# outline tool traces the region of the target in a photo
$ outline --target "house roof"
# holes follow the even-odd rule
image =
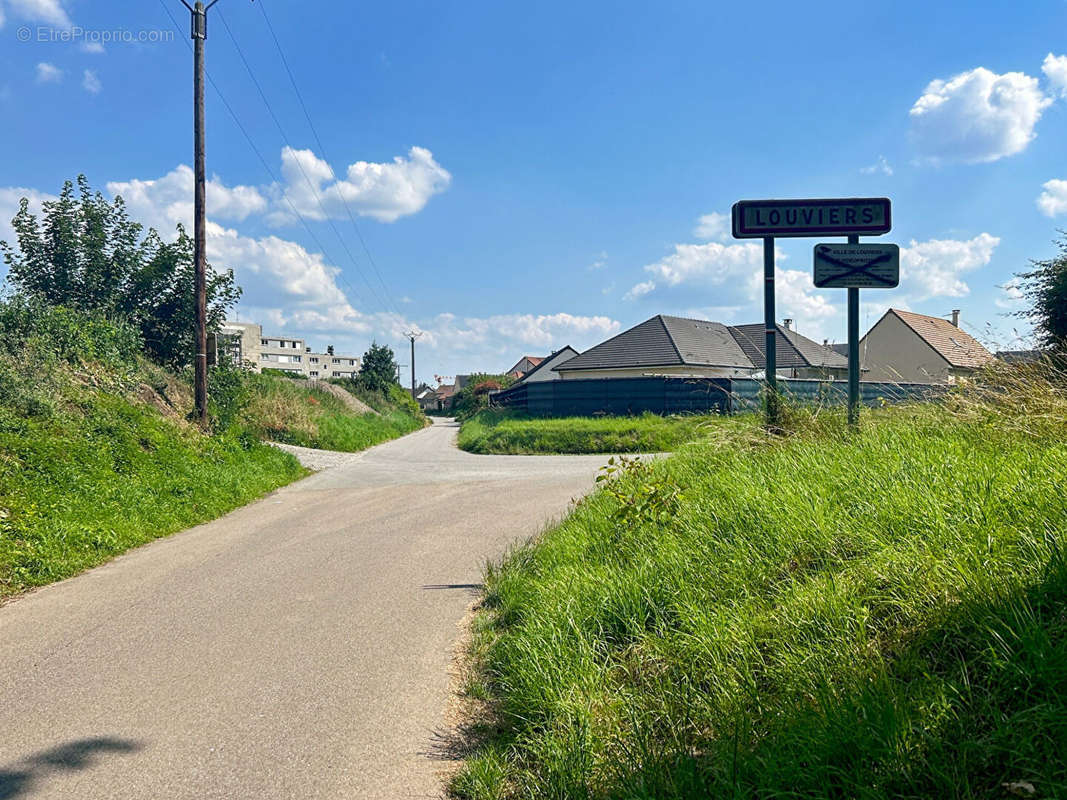
[[[780,325],[776,325],[776,360],[778,368],[809,367],[848,368],[847,358],[834,350],[822,345]],[[754,365],[759,368],[765,368],[766,364],[765,354],[766,342],[764,323],[731,326],[731,332]]]
[[[600,369],[689,365],[751,367],[752,365],[726,327],[720,323],[657,315],[569,360],[565,363],[566,370]]]
[[[525,355],[518,360],[515,365],[504,374],[510,375],[518,373],[520,375],[525,373],[540,365],[544,359],[540,357]],[[528,362],[531,366],[527,369],[522,369],[524,362]]]
[[[953,367],[970,368],[978,368],[989,363],[995,358],[985,347],[970,335],[947,320],[897,309],[890,309],[888,313],[894,314],[911,329]]]
[[[567,370],[681,366],[710,366],[754,369],[764,367],[762,324],[728,327],[721,323],[662,315],[658,315],[567,361],[563,366]],[[778,326],[777,342],[778,362],[780,367],[811,366],[848,367],[845,359],[827,348],[794,332]]]
[[[568,363],[570,359],[566,359],[567,353],[573,354],[572,358],[579,356],[579,351],[568,345],[552,353],[543,359],[541,359],[539,364],[521,376],[516,383],[521,383],[525,381],[535,374],[540,372],[545,369],[550,369],[563,363]]]
[[[996,351],[995,357],[1001,360],[1013,364],[1019,364],[1040,362],[1046,355],[1044,351],[1038,350],[1017,350],[1013,351]]]

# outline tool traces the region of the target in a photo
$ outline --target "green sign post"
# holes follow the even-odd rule
[[[739,201],[732,207],[732,230],[734,238],[763,238],[764,248],[765,349],[767,390],[766,423],[769,428],[777,427],[779,419],[779,401],[776,373],[775,265],[774,244],[775,237],[818,237],[830,235],[847,236],[848,246],[862,248],[858,243],[860,235],[880,235],[891,231],[891,201],[887,198],[846,198],[840,199],[764,200]],[[853,263],[824,249],[822,253],[824,269],[822,273],[816,267],[816,278],[824,276],[828,265],[833,272],[833,261],[839,262],[829,284],[848,288],[848,342],[849,382],[848,417],[850,424],[858,424],[860,398],[859,387],[859,287],[873,285],[863,281],[880,280],[875,275],[892,278],[884,273],[882,253],[872,255],[873,264]],[[833,249],[834,245],[817,245],[816,265],[820,258],[820,246]],[[890,285],[895,286],[899,276],[899,254],[897,250],[897,279]]]

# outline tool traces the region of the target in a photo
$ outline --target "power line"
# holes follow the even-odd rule
[[[316,200],[325,220],[327,221],[349,259],[378,303],[388,311],[389,304],[383,300],[359,267],[357,261],[330,216],[324,204],[318,189],[307,173],[298,157],[296,164]],[[290,149],[294,150],[286,133],[236,38],[221,12],[216,12],[222,22],[236,49],[238,54],[281,136],[284,142]]]
[[[204,71],[208,81],[267,173],[273,183],[282,186],[264,157],[255,144],[251,137],[209,72]],[[318,249],[328,261],[336,263],[314,232],[304,217],[292,202],[284,188],[281,188],[282,196],[301,223]],[[158,0],[176,29],[180,34],[180,29],[165,0]],[[342,280],[356,297],[357,301],[362,302],[361,296],[342,273],[338,273]],[[186,41],[186,46],[191,49],[191,45]]]
[[[326,161],[330,162],[329,156],[313,122],[305,102],[296,82],[295,77],[289,65],[266,10],[264,2],[260,0],[259,7],[278,51],[282,63],[286,71],[320,152]],[[335,184],[335,189],[345,208],[349,219],[354,229],[366,255],[387,297],[391,298],[391,294],[372,255],[354,215],[344,195],[339,186]],[[403,316],[396,305],[392,303],[394,309],[399,316]]]

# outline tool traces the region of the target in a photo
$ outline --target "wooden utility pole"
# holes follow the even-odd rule
[[[206,188],[204,67],[205,59],[204,49],[207,36],[207,11],[219,0],[213,0],[207,7],[199,0],[192,6],[181,0],[191,13],[191,37],[194,43],[194,202],[195,331],[194,392],[196,417],[202,428],[208,425],[208,393],[206,255]]]
[[[416,331],[412,331],[405,334],[410,340],[411,348],[411,392],[412,398],[415,398],[416,392],[416,380],[415,357],[415,340],[422,336],[422,332]]]

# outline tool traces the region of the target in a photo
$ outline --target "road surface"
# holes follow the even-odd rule
[[[438,422],[433,427],[368,451],[208,524],[144,546],[78,577],[45,588],[0,607],[0,798],[183,798],[392,800],[441,796],[439,735],[445,730],[450,661],[462,617],[477,592],[483,563],[565,513],[570,500],[588,491],[605,457],[508,457],[468,455],[454,448],[455,425]]]

